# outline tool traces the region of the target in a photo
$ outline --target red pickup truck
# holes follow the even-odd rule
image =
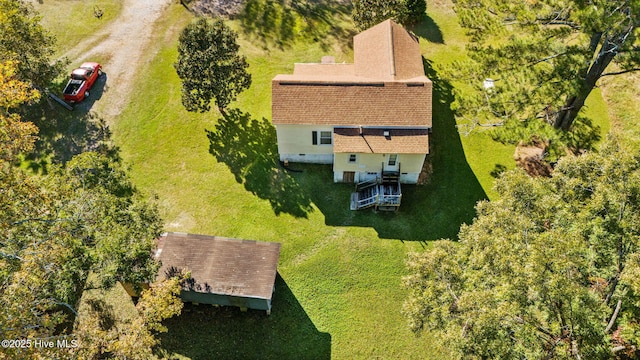
[[[80,102],[89,96],[89,91],[94,84],[97,78],[103,74],[101,65],[94,62],[87,62],[82,64],[79,68],[73,70],[69,81],[64,89],[63,93],[65,101],[71,104],[78,103]]]

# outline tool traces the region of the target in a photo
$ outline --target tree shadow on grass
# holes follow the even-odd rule
[[[601,141],[601,130],[600,126],[594,124],[593,120],[583,115],[579,115],[572,125],[570,131],[562,131],[561,134],[563,141],[567,144],[568,148],[576,154],[579,154],[585,151],[590,151],[594,150],[596,145]]]
[[[313,201],[325,216],[326,224],[334,226],[349,226],[368,227],[376,230],[380,238],[420,241],[426,241],[444,238],[456,239],[461,224],[471,222],[475,215],[475,206],[478,201],[488,197],[467,162],[451,108],[453,100],[452,87],[450,83],[441,78],[428,60],[423,59],[425,73],[433,82],[433,132],[430,136],[431,149],[428,158],[432,165],[433,171],[428,185],[402,185],[402,204],[397,212],[375,212],[370,209],[358,211],[349,210],[350,193],[355,190],[353,185],[337,184],[323,187],[323,183],[332,184],[331,167],[306,166],[305,173],[312,172],[315,178],[307,176],[303,185],[313,197]]]
[[[494,168],[490,173],[491,176],[496,179],[500,177],[503,173],[507,171],[507,167],[505,165],[497,163]]]
[[[198,305],[186,304],[180,316],[166,320],[162,323],[168,328],[168,332],[159,335],[161,343],[157,351],[161,356],[168,357],[179,355],[195,359],[331,359],[331,335],[318,330],[280,274],[276,278],[275,291],[272,302],[273,306],[271,315],[267,315],[264,311],[250,310],[243,312],[234,307],[215,307],[208,305]]]
[[[244,185],[246,189],[261,198],[269,201],[276,215],[287,213],[297,217],[307,217],[308,212],[312,211],[311,200],[305,191],[300,188],[297,180],[279,166],[277,151],[276,132],[271,122],[264,118],[260,120],[252,119],[250,113],[244,113],[237,109],[230,109],[226,115],[219,119],[214,131],[205,130],[210,143],[209,152],[216,157],[217,161],[225,163],[234,175],[237,182]]]
[[[354,35],[354,30],[340,25],[339,19],[348,17],[350,13],[350,7],[338,1],[325,1],[321,2],[309,0],[247,0],[242,11],[238,16],[244,33],[262,42],[263,47],[267,48],[272,44],[282,48],[290,46],[298,38],[319,42],[324,51],[330,49],[334,41],[330,38],[349,39]],[[347,40],[339,43],[349,43]]]
[[[106,74],[97,80],[90,92],[90,96],[82,102],[76,105],[72,111],[67,110],[51,99],[46,96],[39,104],[23,108],[22,115],[24,120],[33,122],[39,129],[38,138],[35,144],[35,150],[24,158],[26,166],[36,173],[46,173],[48,165],[52,163],[64,164],[74,156],[87,151],[97,151],[117,160],[119,159],[118,150],[111,142],[111,132],[104,119],[91,110],[95,102],[101,98],[105,88]]]
[[[417,24],[415,26],[411,27],[411,31],[416,35],[432,43],[441,44],[445,44],[443,34],[440,28],[430,16],[425,15],[422,20]]]

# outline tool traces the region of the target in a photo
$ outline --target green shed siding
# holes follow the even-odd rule
[[[233,306],[258,310],[270,311],[271,307],[271,300],[267,299],[234,296],[209,293],[203,293],[191,291],[181,291],[181,299],[185,302],[191,302],[195,303],[225,306]]]

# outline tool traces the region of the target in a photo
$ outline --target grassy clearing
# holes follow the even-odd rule
[[[114,127],[115,140],[122,150],[122,156],[132,167],[134,180],[141,189],[158,194],[168,230],[192,232],[279,242],[283,244],[279,268],[280,275],[273,313],[270,317],[254,312],[242,313],[232,309],[193,308],[182,317],[169,322],[170,331],[163,339],[163,353],[169,358],[206,358],[225,353],[236,357],[301,358],[423,358],[425,353],[434,358],[443,351],[427,337],[415,338],[408,329],[400,310],[407,293],[400,286],[406,252],[427,246],[424,241],[445,237],[455,237],[459,224],[472,218],[474,203],[485,195],[466,162],[459,139],[451,121],[439,116],[443,131],[442,156],[434,160],[434,167],[442,168],[428,187],[405,187],[406,200],[399,214],[348,211],[350,186],[333,184],[330,166],[299,165],[302,173],[285,173],[275,164],[275,140],[270,122],[270,80],[275,74],[291,72],[294,62],[315,61],[327,53],[334,53],[338,60],[352,61],[350,50],[335,46],[341,53],[327,52],[326,42],[293,42],[283,47],[266,47],[262,41],[243,36],[241,43],[254,75],[252,87],[232,106],[241,109],[233,121],[219,121],[218,113],[192,114],[185,112],[180,102],[180,83],[171,65],[176,59],[176,39],[179,31],[191,18],[181,7],[173,5],[160,28],[174,28],[174,36],[168,37],[140,81],[143,101],[133,101]],[[389,239],[420,240],[400,242]],[[194,339],[194,333],[203,335]]]
[[[318,61],[322,55],[331,54],[339,61],[352,61],[352,50],[336,43],[349,43],[350,30],[339,31],[334,39],[294,41],[282,46],[243,32],[240,42],[251,66],[254,85],[231,106],[240,109],[233,121],[220,121],[218,113],[189,114],[180,105],[180,84],[171,66],[176,57],[175,43],[178,30],[191,19],[179,6],[174,6],[160,27],[176,29],[173,37],[168,37],[140,83],[145,85],[139,97],[146,101],[134,101],[114,128],[116,143],[122,147],[122,156],[131,164],[135,181],[142,189],[159,195],[168,230],[283,242],[275,306],[271,317],[252,312],[242,313],[232,309],[192,308],[181,317],[169,322],[170,331],[163,339],[163,355],[177,358],[205,358],[227,353],[234,357],[301,358],[423,358],[435,358],[446,353],[426,335],[420,338],[413,337],[399,311],[407,294],[400,285],[406,253],[429,245],[425,242],[445,237],[455,238],[459,225],[472,219],[476,201],[485,198],[494,178],[484,176],[485,185],[478,181],[456,129],[449,106],[452,100],[450,85],[441,80],[427,53],[426,70],[436,84],[436,100],[434,104],[433,179],[429,185],[421,187],[406,186],[402,210],[396,214],[348,211],[350,186],[332,183],[331,168],[326,166],[296,165],[303,173],[285,173],[276,166],[275,140],[270,122],[270,79],[278,73],[291,73],[294,62]],[[497,162],[506,163],[513,150],[495,150],[497,145],[486,137],[466,139],[470,145],[486,149],[486,163],[473,164],[489,175]],[[434,22],[444,21],[450,23],[452,14],[444,7],[431,9]],[[340,27],[345,24],[344,14],[334,14]],[[240,22],[231,22],[236,29],[242,30]],[[452,51],[443,45],[441,51]],[[203,335],[194,339],[194,333]]]
[[[605,79],[602,83],[602,91],[608,107],[608,113],[611,119],[612,134],[613,133],[631,142],[635,149],[640,149],[640,116],[637,105],[640,100],[640,74],[636,73],[630,73]]]
[[[421,48],[424,55],[430,62],[432,70],[426,74],[434,81],[434,85],[440,98],[434,99],[434,118],[442,123],[434,122],[434,146],[442,146],[434,152],[434,156],[439,157],[439,153],[446,154],[452,150],[451,144],[459,143],[459,162],[467,163],[472,173],[470,184],[476,179],[483,192],[482,198],[492,198],[496,195],[493,189],[493,183],[496,177],[503,171],[514,168],[516,164],[513,160],[515,146],[496,143],[487,132],[475,132],[468,136],[460,135],[456,130],[450,106],[454,99],[451,93],[454,85],[441,78],[437,74],[443,71],[444,67],[464,57],[467,40],[449,1],[443,1],[429,6],[426,19],[412,31],[421,38]],[[450,167],[454,171],[448,176],[463,176],[453,183],[458,188],[467,181],[468,175],[460,171],[460,165]],[[438,142],[437,135],[438,127],[450,127],[446,132],[449,136],[448,140]],[[441,166],[447,167],[448,161],[442,161]],[[445,184],[447,183],[446,179],[441,179]]]
[[[106,25],[112,20],[117,17],[122,8],[122,2],[110,0],[85,0],[81,1],[69,0],[40,0],[31,2],[42,17],[42,23],[44,27],[52,32],[56,36],[57,40],[58,56],[64,53],[69,49],[83,39],[96,32]],[[97,7],[103,11],[103,15],[100,20],[94,16],[94,9]]]
[[[298,20],[293,28],[298,37],[284,43],[243,30],[247,25],[235,20],[229,24],[241,33],[240,44],[249,61],[254,83],[231,107],[239,109],[228,122],[214,111],[206,114],[186,113],[180,102],[180,84],[172,65],[177,56],[176,44],[178,33],[192,18],[179,4],[171,5],[155,32],[157,53],[137,82],[139,92],[114,126],[114,138],[122,157],[131,165],[134,182],[144,191],[158,196],[167,230],[282,242],[282,248],[272,316],[250,311],[245,313],[235,309],[188,306],[181,317],[168,321],[169,333],[162,336],[161,354],[168,358],[184,359],[221,358],[373,358],[430,359],[447,358],[446,351],[424,334],[420,339],[411,334],[400,311],[407,294],[401,285],[406,253],[429,246],[429,241],[447,237],[455,238],[461,223],[472,221],[476,201],[494,196],[491,189],[497,172],[513,167],[513,147],[497,144],[484,132],[461,138],[450,110],[452,86],[439,76],[441,65],[463,55],[465,39],[448,2],[429,4],[429,16],[416,31],[421,40],[427,74],[434,82],[434,129],[431,161],[435,173],[427,186],[405,186],[402,209],[396,214],[348,211],[351,185],[333,184],[329,166],[295,165],[302,173],[288,173],[277,167],[274,131],[270,122],[271,78],[279,73],[291,73],[294,62],[316,62],[324,55],[334,55],[337,61],[352,61],[352,51],[347,45],[353,32],[344,9],[319,11],[313,18],[316,32],[306,30]],[[590,102],[590,110],[602,115],[604,103],[597,95]],[[56,129],[50,143],[65,137]]]

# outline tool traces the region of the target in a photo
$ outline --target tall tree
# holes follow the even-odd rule
[[[4,167],[11,166],[10,162],[14,161],[20,153],[27,152],[33,149],[37,128],[32,123],[21,121],[20,115],[10,112],[14,109],[22,104],[36,100],[40,97],[40,93],[27,84],[17,78],[17,63],[13,61],[0,62],[0,172]]]
[[[468,47],[469,61],[457,63],[454,74],[468,85],[458,92],[456,107],[458,114],[472,128],[479,126],[506,126],[511,131],[526,136],[541,132],[546,123],[557,129],[568,130],[581,113],[587,98],[601,77],[640,70],[640,51],[637,45],[637,27],[640,21],[640,2],[633,0],[594,0],[590,1],[572,0],[511,1],[507,0],[453,0],[460,23],[468,31],[471,41]],[[492,83],[483,82],[488,78],[496,81]]]
[[[404,2],[406,10],[406,24],[410,25],[415,24],[421,21],[424,17],[426,13],[427,5],[425,0],[405,0]]]
[[[156,207],[138,196],[120,165],[96,153],[84,153],[73,158],[65,168],[53,168],[46,177],[32,176],[20,170],[10,168],[0,174],[0,238],[0,300],[5,305],[0,313],[0,331],[9,338],[44,337],[56,335],[62,326],[73,320],[89,271],[97,275],[103,288],[108,288],[118,281],[137,283],[154,279],[158,266],[149,255],[161,230],[161,222]]]
[[[392,19],[399,23],[405,23],[407,12],[404,0],[352,0],[353,9],[352,10],[352,17],[357,28],[362,31],[367,29],[379,23],[388,19]]]
[[[457,356],[472,359],[608,359],[618,355],[637,356],[640,343],[640,296],[638,278],[640,271],[640,155],[610,143],[601,153],[591,153],[578,157],[567,157],[559,161],[551,179],[532,179],[519,170],[507,173],[495,184],[501,199],[477,204],[478,215],[472,224],[461,228],[458,242],[440,241],[426,252],[412,255],[408,261],[410,275],[403,280],[412,293],[404,308],[414,332],[429,329],[429,336],[441,337]]]
[[[175,277],[151,284],[150,288],[142,292],[140,299],[135,307],[137,314],[126,320],[120,319],[103,301],[88,301],[74,327],[74,334],[78,339],[80,346],[71,349],[74,358],[93,359],[102,359],[106,353],[114,358],[133,359],[156,359],[153,354],[153,347],[159,343],[153,333],[166,332],[167,328],[161,324],[162,320],[178,315],[181,311],[183,304],[179,297],[181,286],[182,277]]]
[[[50,61],[54,53],[55,37],[40,25],[40,18],[36,13],[31,4],[26,3],[22,0],[0,0],[0,61],[15,60],[18,65],[18,79],[29,82],[39,87],[45,87],[57,76],[66,64],[66,60]]]
[[[353,9],[352,10],[352,16],[357,29],[362,31],[388,19],[392,19],[398,23],[405,25],[412,25],[421,21],[426,11],[426,0],[352,0]]]
[[[57,340],[99,341],[91,335],[102,336],[102,333],[91,332],[90,321],[70,336],[64,330],[71,330],[89,271],[94,273],[100,281],[100,287],[108,288],[117,281],[140,283],[154,278],[159,265],[149,256],[162,227],[156,206],[141,198],[120,163],[97,153],[86,153],[76,156],[64,167],[53,166],[46,176],[31,175],[15,165],[21,154],[28,153],[33,147],[37,127],[11,112],[17,107],[38,98],[39,92],[17,78],[18,68],[14,61],[0,62],[0,301],[3,305],[0,311],[0,333],[6,339],[43,339],[55,342],[56,348],[38,349],[33,342],[3,349],[1,358],[60,358],[65,349],[57,349]],[[152,332],[163,330],[160,321],[179,312],[181,304],[177,297],[179,289],[174,279],[153,286],[139,304],[140,317],[123,328],[116,328],[109,332],[110,352],[130,357],[134,354],[150,354],[150,346],[155,343]],[[136,347],[128,346],[137,341]]]
[[[205,112],[210,110],[210,101],[214,100],[219,110],[223,112],[231,101],[235,100],[238,94],[251,86],[251,75],[247,72],[248,64],[245,57],[239,54],[239,46],[236,41],[237,34],[227,27],[221,19],[212,20],[204,18],[198,18],[184,29],[180,35],[178,47],[178,59],[174,66],[182,82],[182,103],[188,111],[194,111]]]

